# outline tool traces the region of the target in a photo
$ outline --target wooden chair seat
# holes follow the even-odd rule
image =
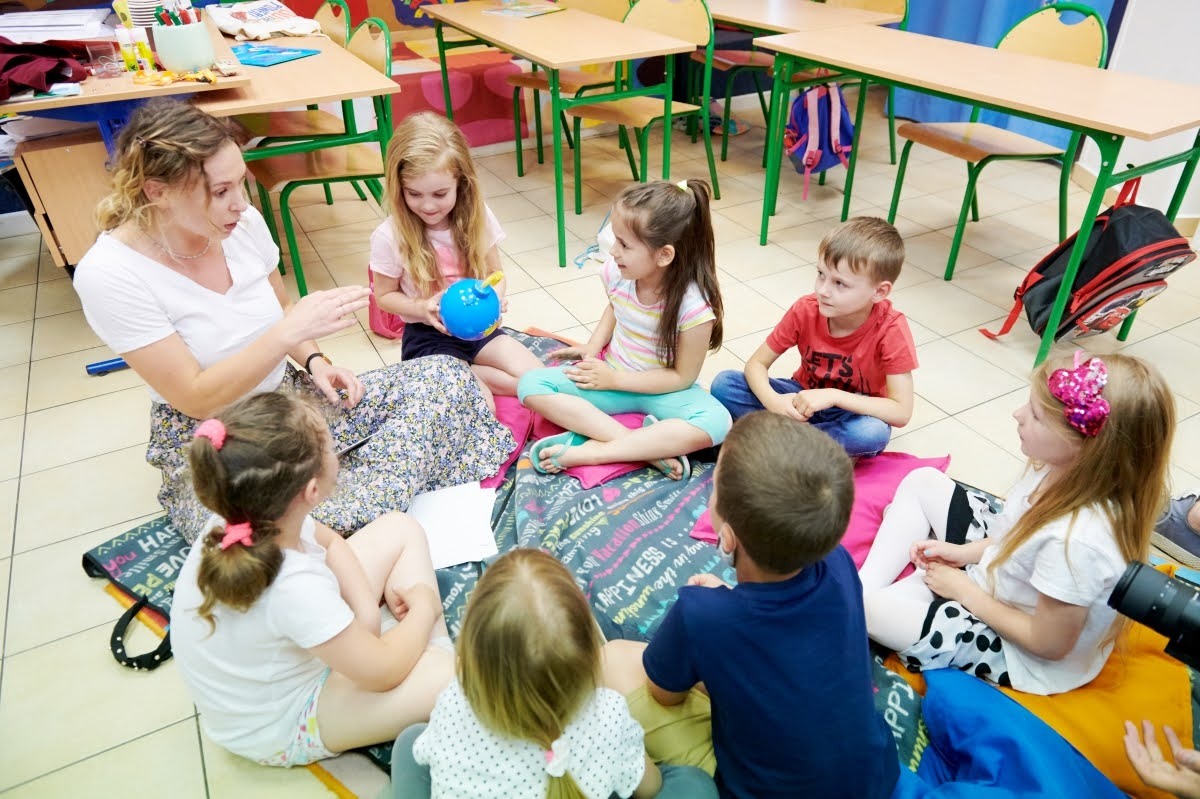
[[[564,95],[577,93],[582,88],[611,84],[613,80],[612,72],[586,72],[571,70],[561,70],[559,74],[560,92]],[[506,77],[506,82],[511,86],[529,90],[549,91],[549,85],[547,73],[543,71],[536,72],[523,72]]]
[[[367,143],[315,150],[308,152],[259,159],[247,162],[247,168],[257,182],[273,193],[290,182],[363,179],[381,176],[384,172],[384,163],[379,149]]]
[[[816,80],[829,81],[840,81],[844,78],[844,74],[840,72],[821,67],[808,70],[800,70],[793,72],[791,80],[793,84],[797,84]],[[767,76],[774,79],[774,72],[773,67],[767,69]],[[855,82],[859,80],[856,76],[848,79]]]
[[[905,123],[896,130],[900,136],[952,156],[976,163],[990,156],[1041,156],[1052,157],[1062,155],[1063,151],[1032,138],[1007,130],[980,123]]]
[[[713,50],[713,68],[722,71],[727,71],[736,67],[769,69],[775,60],[770,54],[759,51],[739,50]],[[705,61],[705,54],[703,50],[692,51],[691,60],[703,65]]]
[[[283,137],[294,138],[314,136],[340,135],[345,133],[344,123],[340,116],[321,110],[296,110],[235,115],[234,120],[251,138],[265,137],[270,138]]]
[[[597,121],[642,128],[663,116],[663,100],[651,97],[636,97],[575,107],[564,111],[568,116]],[[678,116],[699,111],[699,106],[687,103],[672,101],[672,115]]]

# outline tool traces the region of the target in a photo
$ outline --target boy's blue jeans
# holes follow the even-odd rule
[[[419,724],[405,728],[394,744],[391,763],[392,783],[391,799],[429,799],[432,790],[429,768],[418,764],[413,757],[413,744],[427,725]],[[687,766],[672,766],[664,764],[659,766],[664,783],[656,799],[717,799],[718,793],[713,779],[701,769]]]
[[[859,415],[836,407],[815,412],[809,420],[810,424],[828,434],[844,448],[850,456],[855,457],[875,455],[882,451],[890,440],[891,426],[876,417]],[[751,412],[764,409],[763,405],[749,388],[743,371],[727,370],[718,374],[711,384],[710,393],[727,408],[735,420]],[[781,394],[798,392],[804,390],[798,382],[790,379],[769,378],[771,389]]]

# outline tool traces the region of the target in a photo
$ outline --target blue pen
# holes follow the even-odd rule
[[[95,376],[103,375],[110,372],[128,368],[128,365],[123,358],[115,358],[93,363],[87,364],[85,368],[88,375]]]

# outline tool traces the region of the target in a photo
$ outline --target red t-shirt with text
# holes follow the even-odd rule
[[[830,334],[828,320],[820,315],[816,295],[812,293],[797,300],[767,338],[767,344],[776,354],[782,354],[792,347],[797,347],[802,357],[802,364],[792,377],[805,389],[834,388],[861,395],[887,397],[886,376],[912,372],[918,366],[914,342],[905,315],[894,309],[889,299],[875,303],[867,320],[856,330],[847,336],[835,337]]]

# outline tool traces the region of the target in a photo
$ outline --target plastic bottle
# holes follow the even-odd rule
[[[141,70],[148,72],[156,72],[153,50],[151,50],[146,29],[141,27],[134,27],[131,32],[138,66]]]
[[[118,27],[114,30],[121,56],[127,71],[137,72],[138,68],[137,57],[130,29],[122,27]]]

